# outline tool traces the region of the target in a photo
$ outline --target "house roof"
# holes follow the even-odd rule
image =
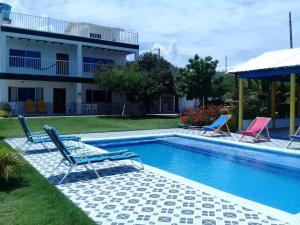
[[[265,52],[265,53],[246,62],[240,65],[238,65],[228,71],[228,73],[236,74],[243,73],[252,72],[256,71],[261,73],[265,70],[266,71],[274,70],[300,67],[300,48],[294,48],[292,49],[287,49]]]

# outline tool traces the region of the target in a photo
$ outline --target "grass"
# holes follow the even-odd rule
[[[54,186],[50,185],[46,179],[42,176],[28,163],[24,163],[22,167],[22,173],[23,181],[21,186],[8,188],[0,187],[0,225],[35,225],[39,224],[46,225],[50,224],[61,225],[75,224],[90,225],[95,225],[93,221],[59,191]],[[43,125],[47,124],[55,127],[63,134],[72,133],[103,132],[114,131],[138,130],[147,129],[170,128],[175,127],[179,118],[171,117],[135,117],[126,119],[114,117],[71,117],[67,118],[58,117],[54,118],[36,118],[28,119],[29,126],[34,131],[40,131]],[[21,137],[23,134],[20,125],[16,119],[0,120],[0,148],[5,147],[12,151],[4,142],[4,138],[11,137]]]

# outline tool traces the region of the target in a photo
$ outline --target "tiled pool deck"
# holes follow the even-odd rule
[[[263,206],[216,190],[196,182],[179,177],[149,166],[142,170],[137,167],[132,167],[129,162],[99,164],[97,168],[101,177],[97,179],[94,173],[79,167],[61,185],[57,185],[57,180],[49,176],[53,169],[58,163],[61,157],[57,151],[50,152],[43,150],[42,146],[36,145],[26,154],[22,154],[25,159],[62,192],[83,210],[98,224],[120,225],[131,224],[141,225],[146,224],[171,224],[175,225],[188,224],[219,225],[269,225],[300,224],[298,217]],[[151,130],[120,132],[99,133],[81,134],[83,141],[107,138],[114,138],[146,135],[147,136],[163,134],[178,134],[197,135],[199,131],[183,129],[162,129],[160,130]],[[285,149],[288,141],[280,140],[273,140],[269,142],[256,144],[258,145]],[[16,148],[24,143],[25,139],[21,138],[15,138],[6,140],[12,147]],[[218,137],[218,139],[225,139],[229,141],[235,141],[239,139],[238,133],[230,137]],[[66,167],[62,166],[55,174],[62,174],[66,172]]]

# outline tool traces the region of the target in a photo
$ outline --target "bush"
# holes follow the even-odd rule
[[[20,175],[20,169],[22,162],[19,155],[17,153],[11,152],[4,148],[3,148],[1,149],[0,150],[0,184],[6,184],[14,182],[18,180],[20,180],[21,176]]]
[[[11,114],[11,108],[9,104],[5,104],[1,106],[0,111],[0,117],[9,117]]]
[[[194,110],[186,110],[186,111],[182,113],[181,122],[186,125],[199,126],[203,126],[211,124],[214,121],[221,115],[224,114],[229,114],[233,117],[229,120],[228,124],[231,130],[231,131],[235,131],[237,128],[237,123],[236,119],[234,115],[232,115],[232,110],[230,107],[226,107],[226,106],[221,105],[219,106],[215,106],[199,107],[198,109]]]

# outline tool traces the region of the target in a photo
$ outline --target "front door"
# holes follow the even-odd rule
[[[54,88],[53,91],[53,113],[65,113],[66,109],[66,89],[60,88]]]
[[[69,56],[68,54],[58,53],[56,55],[56,74],[59,75],[68,75],[69,73]]]

